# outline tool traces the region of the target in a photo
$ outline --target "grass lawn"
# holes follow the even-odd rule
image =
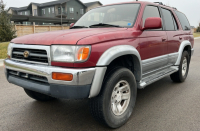
[[[5,59],[7,56],[7,49],[9,42],[3,42],[5,43],[0,43],[0,59]]]
[[[193,37],[200,37],[200,33],[199,32],[197,33],[192,34],[195,36]]]

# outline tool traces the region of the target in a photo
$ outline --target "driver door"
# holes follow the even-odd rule
[[[157,29],[145,30],[143,32],[145,37],[143,38],[141,38],[140,46],[141,52],[141,56],[143,68],[143,74],[147,74],[160,68],[165,67],[168,63],[168,57],[167,53],[168,45],[166,41],[167,41],[167,35],[163,28],[159,28],[161,29]],[[144,25],[146,18],[153,17],[161,17],[159,9],[157,6],[146,6],[146,7],[143,14],[143,25]]]

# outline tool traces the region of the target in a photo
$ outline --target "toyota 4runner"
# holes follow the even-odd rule
[[[10,83],[23,87],[28,96],[39,101],[49,101],[57,98],[68,99],[75,99],[90,98],[90,110],[94,118],[112,128],[118,128],[127,122],[131,115],[136,101],[137,89],[142,89],[154,82],[169,75],[174,82],[184,82],[188,74],[190,61],[194,51],[193,47],[194,43],[193,35],[190,29],[190,25],[185,15],[174,8],[163,5],[161,3],[139,2],[127,2],[100,7],[93,9],[88,12],[67,30],[58,31],[34,34],[16,38],[12,40],[8,47],[8,58],[4,60],[5,68],[5,74],[8,81]]]

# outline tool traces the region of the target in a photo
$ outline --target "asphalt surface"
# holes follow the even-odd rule
[[[181,84],[174,83],[167,77],[147,87],[143,90],[139,90],[138,93],[136,105],[133,113],[129,121],[122,127],[115,131],[188,131],[200,131],[200,51],[200,39],[197,40],[195,40],[195,52],[193,57],[192,57],[189,74],[187,80]],[[112,130],[95,121],[90,114],[88,107],[88,100],[56,100],[51,102],[41,103],[43,102],[38,102],[30,98],[24,93],[23,89],[14,85],[8,83],[4,77],[3,68],[0,66],[0,131],[53,131],[57,130],[64,131],[103,131]]]

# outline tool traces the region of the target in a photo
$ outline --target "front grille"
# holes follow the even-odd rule
[[[11,75],[25,79],[33,81],[40,83],[43,83],[48,84],[48,81],[46,77],[35,75],[25,73],[12,70],[8,70],[8,74]]]
[[[30,49],[18,48],[14,48],[12,52],[12,58],[20,61],[31,62],[29,63],[33,62],[32,63],[38,62],[36,63],[48,64],[48,58],[46,50],[34,49]],[[27,51],[29,52],[29,54],[27,58],[24,57],[24,52]]]

